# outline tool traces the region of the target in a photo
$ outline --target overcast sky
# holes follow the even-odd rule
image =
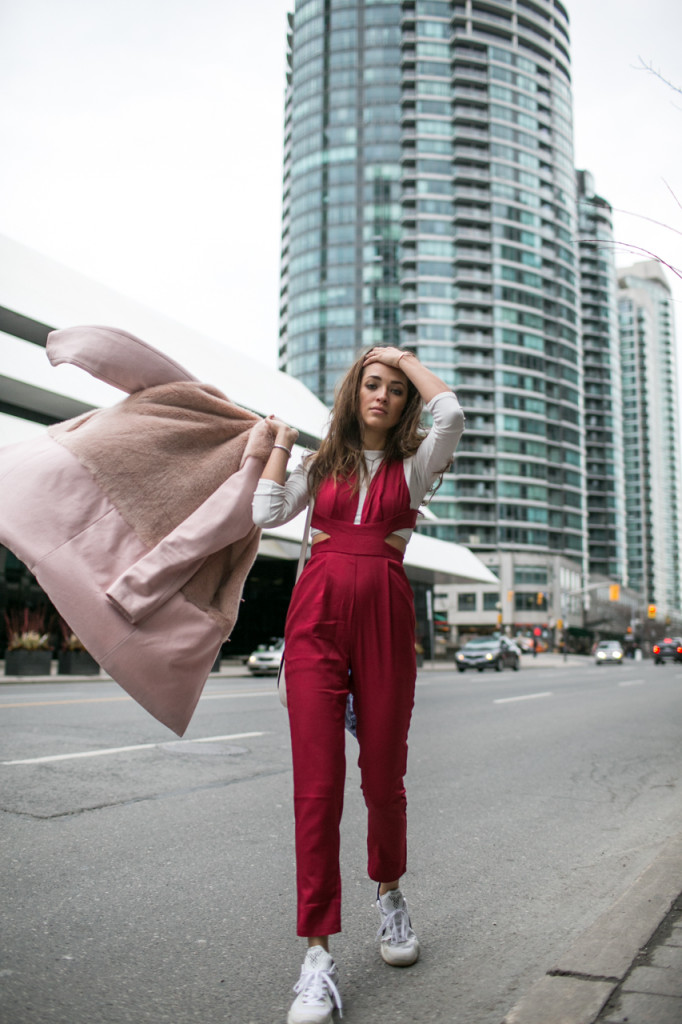
[[[277,344],[282,128],[286,15],[294,0],[4,0],[0,8],[0,137],[4,141],[0,173],[0,232],[11,237],[143,303],[275,366]],[[675,0],[564,0],[571,14],[576,166],[593,171],[597,190],[619,211],[615,216],[616,239],[654,252],[682,267],[682,97],[638,66],[640,57],[682,88],[679,54],[682,6]],[[678,338],[682,336],[682,281],[668,274],[675,293]],[[661,229],[631,214],[647,216],[671,226]],[[621,266],[633,258],[618,256]]]

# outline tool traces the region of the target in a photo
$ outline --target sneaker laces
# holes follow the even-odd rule
[[[333,1003],[339,1011],[339,1015],[342,1017],[342,1004],[340,994],[332,977],[330,968],[310,964],[306,961],[302,966],[300,978],[294,986],[293,990],[297,995],[302,994],[302,1003],[306,1005],[323,1006],[330,996]]]
[[[396,903],[396,898],[391,893],[390,900],[394,905],[393,909],[388,912],[379,898],[378,905],[383,918],[382,923],[377,933],[377,939],[387,939],[392,944],[400,944],[408,941],[413,934],[406,901],[402,894],[398,895],[400,902]]]

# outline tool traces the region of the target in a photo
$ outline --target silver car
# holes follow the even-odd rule
[[[595,661],[597,665],[603,665],[608,663],[623,664],[624,652],[621,644],[617,641],[607,641],[599,642],[595,650]]]
[[[278,675],[284,649],[284,639],[272,640],[269,644],[261,644],[247,659],[247,667],[250,673],[255,676],[266,675]]]

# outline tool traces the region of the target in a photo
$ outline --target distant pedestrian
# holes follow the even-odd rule
[[[298,432],[272,417],[277,430],[275,446],[254,496],[254,521],[263,528],[287,523],[314,499],[311,557],[294,590],[285,628],[285,668],[293,760],[298,902],[297,932],[309,940],[287,1024],[328,1024],[335,1005],[341,1009],[337,967],[329,952],[328,936],[341,930],[340,826],[345,780],[344,720],[348,693],[353,695],[363,793],[368,810],[368,874],[378,884],[377,903],[381,921],[379,933],[381,955],[389,965],[408,966],[418,959],[419,946],[399,884],[406,867],[406,800],[403,780],[407,764],[407,736],[414,700],[416,671],[414,603],[402,561],[422,500],[452,458],[464,425],[459,402],[448,386],[407,351],[386,347],[372,349],[355,362],[340,385],[326,436],[318,452],[307,457],[285,482],[286,463]],[[434,421],[428,434],[419,427],[424,402]]]

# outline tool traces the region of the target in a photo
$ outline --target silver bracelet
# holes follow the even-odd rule
[[[288,457],[291,457],[292,451],[285,446],[281,444],[275,443],[274,445],[273,443],[273,448],[279,448],[287,452]]]

